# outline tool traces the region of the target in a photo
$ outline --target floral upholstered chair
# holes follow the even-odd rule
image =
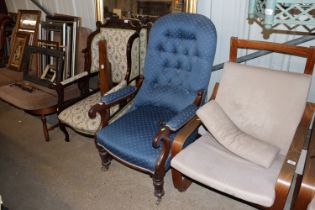
[[[154,194],[160,200],[164,193],[163,183],[164,176],[170,167],[171,157],[169,151],[176,133],[194,114],[199,105],[203,104],[210,77],[216,46],[216,31],[212,22],[203,15],[179,13],[164,16],[155,22],[149,34],[149,40],[144,69],[144,79],[141,87],[128,86],[118,91],[102,97],[101,102],[92,107],[89,113],[91,117],[95,117],[97,113],[106,113],[109,108],[123,101],[130,100],[135,96],[132,106],[128,112],[114,122],[100,129],[96,135],[96,144],[100,154],[104,168],[108,169],[112,158],[117,160],[132,168],[152,175],[155,190]],[[191,141],[196,137],[196,133],[191,137]]]
[[[89,69],[89,73],[99,74],[100,82],[93,82],[100,86],[100,91],[86,97],[69,106],[62,107],[64,103],[61,103],[62,110],[58,116],[61,129],[64,133],[68,142],[69,136],[65,126],[70,127],[76,131],[85,134],[89,136],[93,136],[100,124],[100,117],[98,116],[94,119],[90,119],[88,116],[88,111],[92,105],[99,102],[101,97],[114,91],[121,89],[134,80],[139,76],[140,63],[139,62],[139,38],[140,24],[130,22],[132,21],[115,20],[109,22],[104,25],[99,25],[97,30],[89,37],[88,42],[89,42],[87,51],[86,62],[86,69]],[[108,122],[115,119],[123,113],[118,104],[117,106],[111,108],[110,113],[111,118]]]

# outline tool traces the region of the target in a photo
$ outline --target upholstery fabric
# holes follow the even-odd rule
[[[199,91],[206,90],[209,82],[216,44],[216,32],[213,24],[209,19],[201,15],[180,13],[181,14],[174,14],[166,15],[157,20],[150,32],[149,45],[145,60],[144,73],[144,81],[133,102],[132,108],[124,115],[113,123],[101,129],[96,135],[97,143],[103,147],[113,156],[118,158],[123,161],[148,172],[154,173],[156,161],[161,151],[161,147],[156,149],[152,147],[152,140],[162,126],[187,107],[192,104]],[[185,121],[194,109],[189,108],[183,115],[184,117],[175,117],[172,125],[177,126],[183,121]],[[166,171],[170,166],[170,155],[165,163]],[[191,142],[196,138],[195,133],[190,138]],[[172,139],[177,133],[173,132],[170,137]]]
[[[127,70],[127,45],[129,40],[132,35],[136,33],[136,31],[128,29],[105,28],[101,28],[100,33],[94,36],[91,46],[91,67],[90,71],[95,72],[99,70],[99,53],[98,44],[100,40],[107,40],[107,51],[108,59],[111,64],[112,76],[112,80],[114,83],[118,83],[122,81],[125,77]],[[138,60],[132,62],[138,63]]]
[[[139,35],[140,39],[140,74],[144,75],[144,66],[146,54],[147,48],[148,34],[148,30],[146,28],[142,28],[140,31],[140,37]]]
[[[315,210],[315,197],[314,197],[311,202],[308,206],[307,210]]]
[[[217,103],[213,100],[212,100],[197,110],[197,114],[203,123],[219,143],[230,151],[241,157],[264,167],[268,168],[272,163],[279,152],[279,148],[267,142],[262,141],[243,132],[236,126]]]
[[[113,123],[109,124],[105,129],[101,129],[97,134],[97,142],[102,145],[111,153],[119,158],[144,169],[153,172],[155,169],[155,162],[161,151],[161,147],[156,149],[152,147],[152,141],[155,135],[159,130],[164,122],[165,122],[172,118],[175,114],[172,110],[170,110],[165,107],[159,107],[151,105],[147,105],[131,111],[130,111]]]
[[[173,158],[171,162],[171,166],[186,175],[201,183],[223,192],[242,199],[268,207],[273,204],[275,197],[275,192],[274,187],[280,170],[285,157],[279,153],[275,160],[269,168],[264,168],[241,158],[227,150],[220,144],[208,133],[207,133],[187,147]]]
[[[132,80],[137,77],[140,73],[140,65],[139,61],[140,57],[139,50],[140,47],[139,38],[136,38],[133,43],[132,45],[131,54],[131,61],[132,59],[131,66],[131,70],[129,78],[129,80]]]
[[[123,88],[109,94],[106,94],[106,95],[102,97],[101,101],[106,104],[109,104],[127,96],[135,92],[136,91],[136,87],[134,86],[128,86],[124,88]]]
[[[198,108],[196,105],[192,104],[188,106],[184,109],[184,110],[180,112],[176,115],[169,121],[166,124],[167,127],[171,129],[169,130],[176,131],[189,121],[194,116],[195,116],[196,111]]]
[[[306,103],[311,79],[309,75],[279,71],[256,67],[233,63],[225,63],[219,89],[215,100],[221,106],[224,111],[240,130],[256,138],[270,143],[280,148],[281,154],[286,154],[290,145],[298,125],[302,117]]]
[[[89,118],[88,113],[89,109],[94,105],[100,102],[101,96],[100,97],[100,92],[97,92],[78,102],[67,108],[61,112],[58,116],[59,120],[63,123],[70,126],[75,130],[82,133],[90,135],[94,135],[98,128],[100,124],[101,119],[98,113],[96,117],[96,118],[93,119]],[[118,90],[126,86],[126,83],[124,79],[120,84],[117,85],[105,94],[109,94]],[[110,108],[110,115],[112,115],[118,111],[119,107],[119,105],[117,105]]]
[[[198,91],[206,89],[208,84],[216,46],[216,33],[215,28],[211,21],[204,16],[196,14],[178,13],[164,16],[155,22],[150,32],[149,42],[147,52],[144,69],[145,80],[135,99],[135,106],[140,106],[146,104],[154,104],[157,106],[163,106],[176,111],[180,111],[192,103]]]

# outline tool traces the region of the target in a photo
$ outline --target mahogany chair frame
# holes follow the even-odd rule
[[[137,21],[128,21],[128,23],[121,19],[112,19],[103,24],[99,21],[96,23],[97,29],[88,36],[87,43],[87,47],[82,51],[84,54],[84,69],[88,72],[88,76],[75,81],[71,82],[66,85],[60,85],[57,87],[58,97],[58,113],[59,113],[68,107],[74,104],[90,95],[100,91],[102,95],[108,91],[112,88],[117,84],[112,82],[111,77],[111,66],[109,61],[108,61],[106,48],[107,44],[105,40],[101,40],[99,43],[99,71],[95,72],[91,72],[92,54],[91,49],[93,40],[96,35],[100,33],[102,28],[132,29],[136,31],[136,33],[130,37],[128,41],[126,50],[127,58],[127,72],[125,78],[130,84],[131,64],[131,52],[133,43],[135,39],[139,37],[139,34],[141,27],[140,23]],[[64,96],[64,89],[69,86],[75,84],[77,82],[80,90],[80,97],[65,101]],[[99,87],[93,90],[89,90],[89,79],[98,75],[99,81]],[[69,142],[69,135],[66,127],[72,127],[59,122],[59,127],[65,136],[65,141]],[[88,137],[93,137],[93,135],[79,133]],[[107,121],[110,119],[109,115]]]
[[[162,196],[165,194],[164,187],[164,177],[166,173],[165,164],[169,154],[172,146],[170,138],[171,130],[167,126],[163,126],[160,130],[155,136],[152,140],[152,146],[155,148],[162,146],[162,149],[160,154],[156,161],[154,173],[143,168],[135,166],[115,156],[110,154],[102,145],[98,144],[95,137],[95,144],[99,152],[100,157],[102,162],[102,166],[104,170],[108,170],[112,159],[114,159],[123,164],[131,168],[144,173],[148,174],[152,177],[154,188],[154,195],[158,198],[157,203],[161,201]],[[113,103],[107,104],[102,103],[94,105],[89,111],[89,115],[91,118],[95,118],[97,113],[99,113],[101,117],[101,124],[100,128],[104,127],[108,125],[109,115],[109,108],[125,101],[130,101],[136,94],[136,92],[123,98]],[[203,92],[199,91],[193,103],[197,106],[200,106],[203,96]],[[139,90],[144,79],[141,75],[137,81],[137,90]],[[178,133],[175,138],[177,138],[180,134]]]
[[[268,208],[244,201],[244,202],[261,209],[283,209],[292,183],[295,172],[296,165],[300,156],[303,145],[307,137],[308,130],[311,122],[314,111],[314,104],[307,102],[302,119],[299,124],[292,142],[285,159],[278,177],[275,188],[276,196],[274,204],[269,208]],[[304,74],[312,75],[315,59],[315,48],[309,48],[268,42],[244,40],[233,37],[232,36],[230,46],[230,62],[237,62],[237,49],[242,48],[264,50],[304,57],[307,59],[304,71]],[[172,151],[172,158],[176,156],[183,148],[185,141],[192,132],[197,129],[202,124],[199,118],[196,115],[178,134],[173,142]],[[186,177],[178,171],[172,168],[172,176],[174,187],[181,191],[185,191],[190,185],[192,181],[190,178]],[[211,99],[215,98],[219,85],[217,82],[212,94]],[[312,164],[314,165],[314,160],[312,160]],[[314,171],[310,173],[314,175]],[[314,177],[312,180],[314,185]]]

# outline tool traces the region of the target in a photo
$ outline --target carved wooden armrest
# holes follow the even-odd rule
[[[97,113],[99,113],[101,117],[101,125],[99,126],[103,127],[107,126],[110,118],[110,110],[109,112],[110,107],[120,104],[122,104],[127,101],[127,102],[133,99],[141,86],[141,85],[143,81],[143,76],[139,76],[137,81],[135,89],[135,91],[129,93],[115,100],[111,101],[108,103],[101,102],[91,107],[88,113],[90,118],[94,119],[95,118]],[[107,97],[112,94],[108,94],[110,95],[104,96]],[[121,91],[121,88],[120,90],[117,91]],[[116,92],[112,93],[115,94],[115,93]]]

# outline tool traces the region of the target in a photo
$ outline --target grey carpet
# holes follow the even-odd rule
[[[37,118],[4,103],[0,101],[0,191],[5,205],[11,210],[72,210],[140,209],[202,209],[225,210],[248,210],[253,208],[215,192],[195,183],[185,192],[180,193],[173,188],[170,173],[166,174],[165,187],[166,194],[159,205],[154,204],[156,200],[153,194],[153,187],[151,178],[147,175],[133,170],[113,160],[108,172],[103,172],[100,168],[100,160],[92,139],[80,135],[70,130],[71,142],[67,143],[63,140],[63,135],[59,129],[53,130],[50,134],[51,142],[45,142],[43,137],[41,121]]]

